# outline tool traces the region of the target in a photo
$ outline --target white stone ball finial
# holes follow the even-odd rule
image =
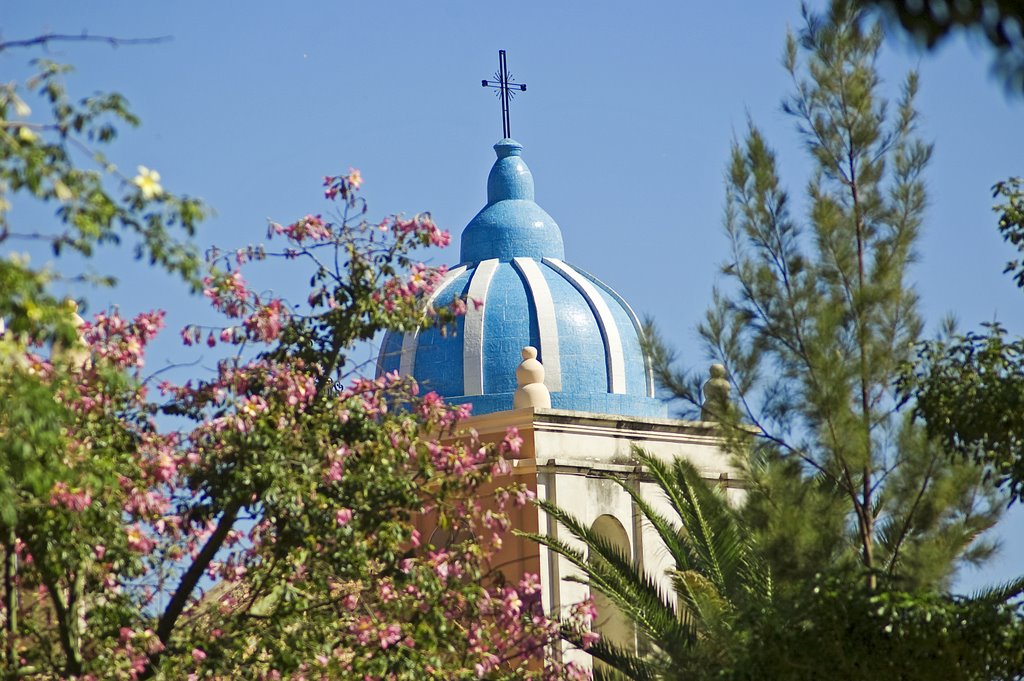
[[[517,389],[514,394],[513,405],[516,409],[531,407],[536,408],[551,408],[550,392],[544,384],[545,371],[543,366],[537,359],[538,350],[531,346],[527,346],[522,349],[523,362],[516,368]]]

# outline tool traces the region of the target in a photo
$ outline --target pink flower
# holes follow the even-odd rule
[[[598,613],[595,605],[592,599],[588,599],[573,605],[570,609],[571,615],[588,623],[592,621],[596,618]]]
[[[386,603],[391,601],[397,598],[397,594],[392,584],[388,581],[383,581],[380,586],[379,589],[381,600]]]
[[[392,624],[379,630],[378,635],[381,649],[386,649],[390,646],[400,641],[402,637],[401,632],[401,627],[397,624]]]
[[[274,341],[279,335],[282,327],[283,313],[281,301],[275,298],[269,303],[259,308],[244,321],[244,325],[254,339],[262,341]]]
[[[194,648],[191,654],[193,659],[197,664],[201,662],[207,658],[207,654],[203,650],[199,648]]]
[[[503,447],[513,454],[518,454],[521,450],[524,441],[516,427],[509,427],[506,432],[503,442]]]
[[[494,653],[485,652],[482,657],[482,660],[475,665],[474,669],[478,678],[482,678],[499,664],[500,660]]]
[[[353,510],[346,508],[344,508],[337,511],[335,515],[336,522],[339,526],[343,526],[350,522],[353,516]]]
[[[330,462],[328,470],[324,477],[327,482],[336,482],[342,479],[344,467],[341,461],[334,460]]]
[[[504,612],[514,617],[518,617],[523,604],[518,592],[514,589],[508,588],[503,599]]]
[[[94,547],[94,555],[98,560],[102,560],[105,555],[106,550],[105,545],[99,544]]]
[[[283,234],[290,240],[298,244],[307,239],[323,242],[329,240],[332,235],[332,229],[330,224],[323,221],[320,215],[306,215],[305,217],[285,227],[275,223],[271,223],[272,232]],[[332,190],[324,193],[330,198]]]
[[[349,185],[355,190],[359,190],[363,182],[363,179],[360,170],[351,168],[347,178]]]
[[[526,505],[526,503],[536,497],[535,493],[524,486],[521,486],[517,491],[515,496],[514,505],[518,507],[522,507]]]
[[[531,573],[525,573],[520,582],[520,589],[526,594],[532,594],[538,592],[540,589],[540,581],[538,575]]]
[[[72,511],[82,511],[91,506],[92,502],[91,494],[88,490],[84,490],[76,488],[70,488],[67,483],[60,481],[55,483],[52,489],[49,504],[52,507],[62,506]]]
[[[450,565],[448,561],[448,552],[442,549],[434,552],[430,552],[428,557],[430,562],[433,563],[435,575],[446,580],[450,573]]]
[[[151,538],[145,534],[138,524],[136,524],[128,527],[126,531],[127,537],[128,547],[133,550],[143,554],[149,554],[156,546],[156,542]]]
[[[344,470],[344,460],[348,455],[349,452],[346,446],[341,446],[332,454],[328,456],[326,462],[328,465],[328,469],[324,475],[325,482],[337,482],[341,480]]]
[[[588,649],[590,647],[595,643],[600,640],[600,634],[594,631],[588,631],[583,633],[581,643],[584,650]]]

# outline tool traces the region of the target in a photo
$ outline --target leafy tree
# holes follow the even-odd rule
[[[119,94],[97,94],[74,102],[62,82],[70,67],[39,59],[35,74],[24,83],[10,82],[0,86],[0,243],[9,249],[21,243],[47,245],[55,256],[71,252],[90,257],[98,246],[119,242],[128,235],[135,241],[135,257],[146,258],[198,288],[200,261],[195,249],[177,235],[191,236],[206,211],[198,201],[164,192],[152,172],[142,168],[135,178],[124,177],[107,159],[102,149],[116,139],[119,125],[138,125]],[[0,362],[3,374],[0,415],[0,531],[4,552],[4,666],[9,677],[19,677],[17,632],[38,622],[19,622],[20,592],[19,550],[25,545],[17,527],[26,525],[22,507],[27,495],[45,496],[60,477],[56,472],[63,456],[67,407],[54,399],[56,391],[69,389],[72,381],[62,372],[49,372],[42,382],[40,358],[26,352],[47,345],[68,349],[78,344],[76,305],[53,294],[54,284],[84,282],[110,285],[114,279],[88,273],[62,273],[32,265],[27,256],[8,250],[0,261]],[[57,206],[54,223],[12,226],[7,215],[18,196]],[[100,442],[123,443],[123,430],[101,420],[88,424]],[[79,39],[64,35],[0,43],[0,51],[43,44],[53,39]],[[125,388],[121,375],[103,371],[114,394]],[[62,623],[66,640],[75,643],[74,627],[67,618]],[[29,100],[39,99],[46,113],[33,115]],[[94,166],[86,169],[75,164],[75,158],[87,157]],[[67,597],[62,604],[68,615],[78,615],[82,605],[67,608]]]
[[[888,583],[869,590],[858,574],[819,565],[824,572],[810,579],[779,583],[770,572],[770,557],[749,530],[744,509],[731,507],[718,487],[707,481],[686,461],[664,462],[639,450],[636,454],[672,511],[666,516],[655,511],[650,499],[626,482],[615,480],[634,500],[645,522],[654,527],[674,565],[667,575],[659,575],[630,560],[613,545],[564,510],[545,502],[539,502],[583,547],[582,551],[566,541],[538,535],[528,535],[570,561],[594,593],[602,593],[637,627],[639,656],[601,640],[591,642],[592,635],[568,627],[565,635],[607,666],[595,666],[596,679],[736,679],[781,679],[792,680],[885,678],[926,681],[939,678],[960,681],[1016,679],[1024,672],[1024,578],[966,597],[954,597],[928,589],[905,591]]]
[[[983,333],[950,334],[949,338],[923,344],[916,368],[908,369],[903,388],[918,401],[917,413],[927,421],[929,434],[941,439],[949,449],[984,466],[1000,485],[1008,487],[1011,501],[1024,497],[1024,465],[1021,461],[1020,440],[1023,426],[1018,417],[1024,365],[1020,358],[1024,340],[1007,338],[1006,329],[994,322]],[[950,3],[910,2],[906,0],[860,0],[861,5],[879,7],[917,39],[931,49],[959,27],[981,31],[996,51],[996,70],[1004,76],[1009,90],[1018,94],[1024,92],[1024,8],[1013,0],[972,0]],[[1021,179],[1013,178],[995,184],[994,194],[1007,202],[996,207],[1002,214],[998,225],[1005,239],[1019,249],[1024,238]],[[1019,286],[1023,282],[1019,260],[1007,264],[1006,272],[1013,272]]]
[[[949,450],[977,463],[1009,492],[1011,501],[1024,499],[1024,347],[1024,338],[1007,338],[1007,331],[997,323],[991,323],[985,333],[971,332],[944,340],[931,341],[922,345],[916,363],[904,378],[903,391],[916,399],[916,412],[925,420],[929,433],[943,441]],[[1020,250],[1024,250],[1024,187],[1018,177],[994,186],[994,195],[1006,200],[995,208],[1000,213],[999,228],[1005,240]],[[1024,288],[1024,264],[1018,259],[1007,263],[1005,272],[1012,274],[1019,287]]]
[[[560,625],[542,616],[536,576],[502,575],[489,565],[508,523],[504,503],[525,503],[526,492],[496,487],[506,469],[502,456],[522,443],[513,431],[498,446],[484,446],[458,425],[466,412],[391,375],[372,381],[351,377],[348,357],[354,345],[384,328],[410,329],[451,321],[456,310],[424,310],[420,301],[443,274],[414,260],[415,249],[448,244],[449,237],[425,215],[368,221],[358,171],[324,180],[336,220],[309,215],[288,225],[271,224],[270,237],[285,242],[278,251],[256,246],[212,254],[206,276],[190,245],[173,241],[167,227],[179,223],[190,232],[202,211],[196,202],[171,196],[155,172],[141,167],[135,178],[119,177],[103,160],[98,171],[79,170],[68,147],[113,139],[116,120],[135,122],[118,95],[99,95],[77,104],[66,99],[58,76],[66,70],[46,63],[34,84],[53,105],[51,121],[35,124],[15,86],[5,86],[0,122],[0,175],[5,191],[56,203],[59,228],[28,230],[60,252],[68,247],[88,256],[94,246],[135,233],[141,254],[200,288],[223,320],[221,327],[188,326],[180,332],[184,343],[225,350],[214,371],[175,384],[143,375],[145,348],[163,325],[162,312],[147,312],[127,320],[114,310],[81,321],[52,291],[58,276],[9,257],[0,270],[0,466],[0,532],[4,562],[0,641],[5,679],[108,678],[563,678],[581,673],[542,656]],[[312,281],[308,300],[295,304],[250,288],[241,271],[271,257],[289,261]],[[443,527],[464,528],[453,540],[431,546],[419,533],[415,520],[428,513]],[[0,206],[1,242],[21,234],[7,224],[8,203]]]
[[[131,239],[135,256],[178,275],[198,291],[202,260],[189,240],[206,211],[200,201],[163,191],[158,173],[141,166],[134,177],[123,175],[104,153],[104,148],[117,139],[119,125],[137,126],[139,121],[128,108],[124,97],[116,93],[99,93],[74,101],[67,93],[63,78],[72,71],[69,66],[37,59],[36,73],[23,84],[12,82],[0,86],[0,243],[11,247],[24,243],[48,246],[56,256],[71,252],[88,257],[99,247]],[[69,314],[63,302],[49,298],[47,285],[60,280],[71,283],[113,284],[114,278],[90,273],[54,272],[31,267],[25,258],[9,257],[0,262],[0,278],[4,283],[0,311],[11,331],[53,340],[54,327],[61,327],[64,342],[70,342]],[[18,195],[57,207],[55,223],[11,225],[7,216],[13,201]],[[49,110],[45,114],[32,114],[33,97]],[[33,41],[0,42],[1,52]],[[93,167],[81,168],[76,161],[84,156]]]
[[[919,681],[942,679],[953,681],[989,681],[1019,679],[1024,671],[1024,618],[1021,611],[1020,597],[1024,579],[966,597],[946,595],[930,590],[904,591],[888,588],[871,591],[847,576],[822,576],[773,600],[771,611],[746,611],[738,627],[744,631],[744,645],[726,679],[785,679],[789,681],[874,678]]]
[[[992,546],[978,538],[993,525],[1000,511],[991,503],[991,491],[972,466],[948,463],[948,451],[916,425],[895,394],[895,382],[921,331],[916,296],[905,280],[927,202],[922,175],[933,149],[916,136],[916,73],[908,74],[894,108],[884,98],[876,63],[882,39],[881,28],[864,22],[851,2],[836,0],[825,17],[805,12],[806,28],[786,41],[785,64],[794,81],[795,92],[784,101],[784,111],[794,118],[813,165],[807,189],[805,219],[799,218],[780,179],[776,157],[759,129],[751,122],[745,139],[734,144],[726,178],[725,226],[733,251],[723,270],[730,287],[718,291],[700,331],[712,354],[727,367],[737,395],[737,409],[720,415],[731,445],[753,486],[745,515],[766,545],[778,583],[809,577],[826,565],[857,565],[870,589],[884,576],[908,589],[945,586],[958,565],[988,557]],[[655,342],[657,371],[693,401],[699,392],[664,363],[672,354]]]
[[[884,12],[915,39],[930,48],[934,47],[957,29],[972,29],[982,34],[996,52],[995,68],[1005,78],[1008,88],[1019,93],[1024,92],[1024,7],[1015,0],[958,0],[954,2],[927,2],[919,0],[859,0],[860,6],[881,8]]]

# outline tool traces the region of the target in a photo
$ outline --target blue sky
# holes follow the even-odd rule
[[[111,155],[131,175],[138,163],[157,169],[171,191],[201,196],[217,211],[200,234],[201,243],[233,247],[264,240],[267,218],[283,221],[323,209],[321,176],[359,167],[373,215],[427,210],[456,236],[485,200],[485,180],[501,130],[499,101],[479,84],[497,69],[497,49],[507,49],[511,72],[530,88],[513,102],[511,124],[537,183],[537,200],[561,225],[568,259],[617,289],[639,313],[652,315],[677,346],[685,367],[701,367],[707,362],[693,332],[709,301],[727,247],[721,229],[724,167],[731,141],[754,119],[780,154],[781,174],[795,198],[803,192],[808,164],[792,123],[778,106],[791,84],[779,61],[786,31],[801,24],[796,0],[701,2],[411,2],[52,2],[5,2],[2,38],[23,38],[48,31],[93,33],[124,37],[173,36],[169,42],[149,46],[53,45],[48,56],[77,65],[71,91],[118,90],[126,95],[144,126],[124,134]],[[996,233],[990,185],[1004,177],[1023,174],[1024,135],[1020,134],[1024,98],[1008,98],[989,72],[990,56],[981,44],[958,38],[931,55],[890,39],[879,68],[894,91],[909,67],[921,70],[922,133],[937,146],[927,177],[930,205],[913,278],[931,333],[946,314],[955,314],[965,328],[998,318],[1014,333],[1024,334],[1023,296],[1001,271],[1011,253]],[[185,289],[111,252],[96,267],[119,271],[123,285],[111,292],[86,292],[97,308],[114,301],[127,311],[166,307],[172,330],[194,320],[203,302],[185,298]],[[1017,510],[1000,527],[1006,549],[984,571],[963,574],[962,587],[1018,574],[1024,561],[1024,513]],[[25,75],[28,51],[0,53],[5,80]],[[150,360],[152,369],[183,357],[170,332]],[[275,270],[263,285],[298,295],[302,284]],[[457,238],[450,250],[434,254],[436,264],[457,261]],[[23,220],[39,217],[26,208]]]

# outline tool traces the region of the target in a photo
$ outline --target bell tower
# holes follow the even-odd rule
[[[466,300],[467,313],[444,333],[437,329],[386,335],[380,352],[377,370],[414,376],[423,390],[434,390],[451,404],[471,404],[473,417],[465,424],[486,439],[498,441],[513,427],[524,440],[510,473],[540,498],[561,506],[605,536],[654,574],[666,575],[671,567],[653,529],[645,526],[630,496],[609,477],[626,481],[656,506],[662,503],[659,490],[648,479],[633,453],[638,447],[665,459],[688,458],[707,479],[722,483],[734,494],[741,493],[720,445],[715,422],[668,419],[665,404],[656,398],[649,363],[644,351],[643,328],[633,310],[615,290],[585,270],[567,262],[560,225],[535,201],[534,179],[519,143],[506,137],[494,145],[496,159],[487,178],[487,202],[462,232],[460,262],[451,268],[427,301],[436,306],[448,306],[458,297]],[[529,572],[540,575],[543,605],[548,612],[558,612],[589,596],[587,587],[565,579],[575,574],[568,562],[529,540],[508,536],[498,560],[510,578]],[[567,538],[568,534],[538,508],[532,505],[514,511],[513,527]],[[604,636],[626,647],[635,646],[631,626],[606,603],[595,625]],[[709,383],[716,400],[727,399],[728,382],[717,371]],[[584,652],[567,650],[565,655],[589,659]]]

